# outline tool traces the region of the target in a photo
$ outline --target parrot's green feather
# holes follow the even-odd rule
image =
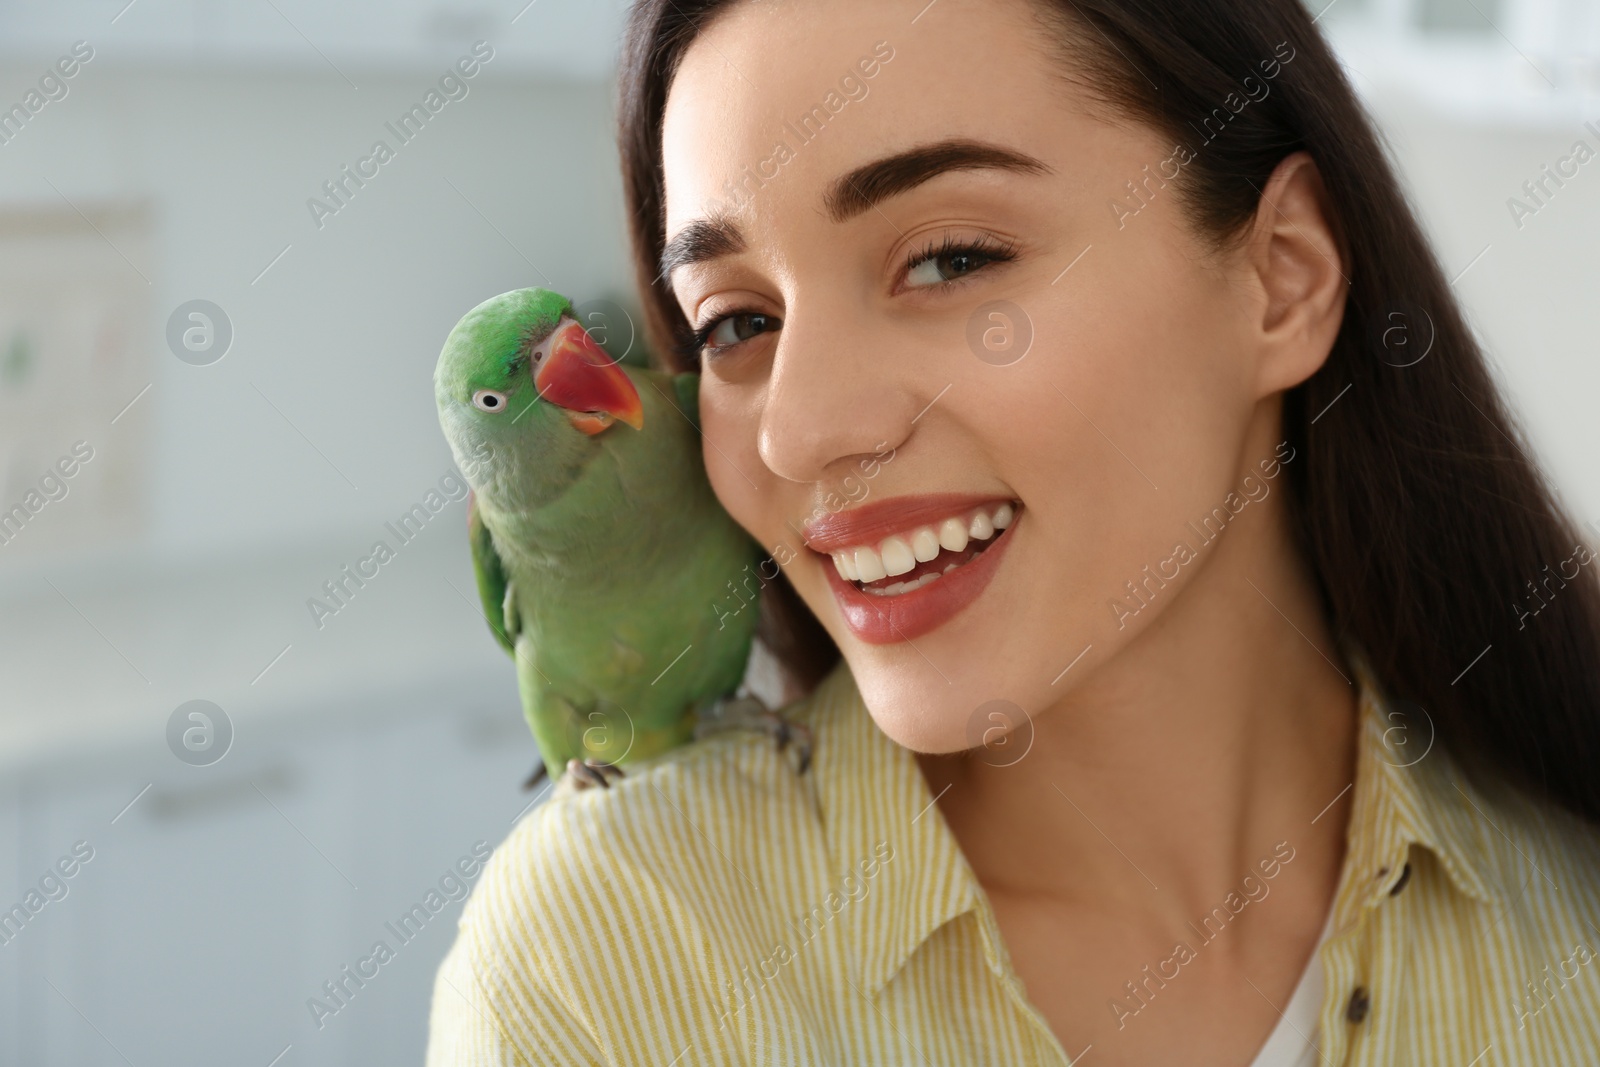
[[[494,546],[492,536],[478,512],[475,494],[469,492],[467,510],[469,539],[477,586],[485,617],[496,640],[514,657],[516,632],[506,632],[510,621],[506,618],[504,607],[508,582],[501,560]]]
[[[640,396],[642,429],[619,422],[589,437],[533,388],[528,366],[517,358],[573,314],[570,301],[543,290],[521,290],[488,300],[463,318],[447,339],[434,379],[441,424],[474,494],[469,527],[479,591],[496,640],[512,647],[527,719],[550,775],[559,777],[570,757],[631,764],[691,740],[696,711],[735,690],[744,675],[758,614],[761,549],[719,504],[705,473],[699,429],[698,376],[619,365]],[[493,389],[507,394],[503,409],[490,414],[472,406],[474,390]]]

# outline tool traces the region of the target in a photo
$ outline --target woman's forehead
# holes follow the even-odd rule
[[[1041,77],[1041,66],[1054,61],[1043,50],[1036,25],[1015,15],[1024,2],[941,0],[913,23],[918,13],[901,5],[822,1],[814,3],[739,3],[714,20],[686,50],[669,94],[664,115],[662,152],[667,230],[670,235],[690,218],[712,214],[718,207],[738,211],[748,201],[803,189],[819,212],[824,188],[852,169],[891,152],[956,136],[1012,144],[1028,139],[1030,120],[1046,102],[1062,108],[1064,92],[1058,79]]]

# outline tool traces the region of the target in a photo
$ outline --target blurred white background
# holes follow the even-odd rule
[[[500,291],[541,283],[581,298],[625,293],[629,286],[612,128],[614,55],[625,0],[349,0],[339,5],[300,0],[36,0],[0,6],[0,512],[32,499],[26,523],[0,529],[0,910],[45,886],[56,898],[0,935],[0,1065],[373,1064],[420,1060],[433,972],[452,938],[460,901],[448,900],[404,946],[388,929],[482,841],[496,845],[530,800],[518,785],[535,761],[509,663],[478,616],[459,501],[449,501],[403,546],[389,529],[453,469],[435,417],[430,374],[443,337],[465,309]],[[1600,3],[1568,0],[1309,0],[1379,122],[1437,249],[1550,471],[1581,521],[1600,520],[1594,302],[1600,294],[1600,162],[1587,163],[1519,220],[1508,202],[1582,140],[1600,151]],[[320,628],[306,604],[381,539],[397,553]],[[307,1003],[381,939],[400,948],[335,1014],[317,1019]],[[223,709],[209,748],[185,763],[168,721],[191,699]],[[395,153],[336,203],[324,191],[382,138]],[[445,102],[404,145],[388,128],[433,89]],[[481,40],[493,53],[469,78],[440,81]],[[68,879],[49,875],[80,840],[94,852]]]

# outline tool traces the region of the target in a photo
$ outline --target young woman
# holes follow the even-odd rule
[[[764,635],[803,698],[787,712],[815,735],[813,767],[802,776],[761,738],[720,737],[635,768],[610,790],[559,791],[498,849],[436,984],[430,1064],[1591,1064],[1600,1059],[1600,601],[1591,536],[1564,516],[1535,468],[1353,92],[1299,0],[639,0],[629,26],[620,100],[623,172],[648,329],[675,368],[699,370],[705,461],[718,498],[772,556],[762,596]]]

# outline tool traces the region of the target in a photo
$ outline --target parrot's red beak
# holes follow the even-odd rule
[[[583,432],[592,435],[602,432],[616,421],[624,422],[636,429],[643,429],[643,412],[639,394],[624,370],[596,343],[578,321],[569,319],[561,324],[546,342],[548,349],[534,370],[533,381],[540,396],[566,410],[573,424]]]

